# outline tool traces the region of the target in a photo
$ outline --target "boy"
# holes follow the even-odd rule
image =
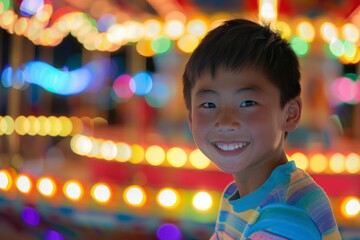
[[[196,145],[207,157],[223,171],[233,175],[235,181],[225,189],[222,199],[213,239],[341,239],[328,198],[325,193],[308,174],[296,167],[293,161],[288,162],[284,149],[284,144],[287,133],[295,129],[300,121],[302,105],[300,94],[300,76],[298,59],[287,42],[269,28],[248,20],[236,19],[229,21],[209,32],[192,54],[186,66],[183,78],[185,104],[188,110],[189,123]]]

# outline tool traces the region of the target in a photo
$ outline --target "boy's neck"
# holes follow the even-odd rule
[[[262,164],[258,166],[256,166],[252,168],[248,168],[246,171],[239,173],[233,175],[239,192],[240,197],[243,197],[249,194],[257,189],[262,185],[265,183],[265,182],[270,176],[273,170],[278,166],[286,164],[288,161],[285,153],[283,153],[283,157],[282,155],[278,160],[271,161],[267,164]]]

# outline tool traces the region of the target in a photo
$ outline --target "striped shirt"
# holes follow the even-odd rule
[[[321,239],[330,240],[341,239],[328,197],[321,187],[304,171],[295,167],[295,162],[291,161],[286,164],[276,167],[271,175],[263,185],[253,192],[243,197],[235,197],[238,193],[237,188],[234,182],[228,185],[223,194],[218,217],[216,224],[215,232],[210,239],[262,239],[266,240],[271,239]]]

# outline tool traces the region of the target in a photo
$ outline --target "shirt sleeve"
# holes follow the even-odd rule
[[[245,236],[249,239],[291,239],[295,240],[306,239],[311,239],[313,240],[322,239],[320,232],[315,223],[307,213],[303,210],[294,206],[289,205],[284,203],[274,203],[266,206],[259,210],[259,216],[256,221],[248,226],[245,232]]]

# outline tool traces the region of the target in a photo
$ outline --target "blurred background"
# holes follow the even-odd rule
[[[232,177],[219,171],[194,145],[187,123],[187,113],[182,100],[181,78],[184,64],[203,36],[222,21],[236,17],[243,17],[258,21],[260,17],[272,22],[272,26],[288,39],[301,62],[304,111],[300,127],[288,137],[287,154],[299,167],[307,170],[329,195],[343,239],[360,239],[360,86],[359,73],[360,49],[359,45],[360,11],[360,0],[259,0],[57,0],[0,0],[0,239],[42,239],[51,240],[76,239],[208,239],[213,232],[221,193]]]

